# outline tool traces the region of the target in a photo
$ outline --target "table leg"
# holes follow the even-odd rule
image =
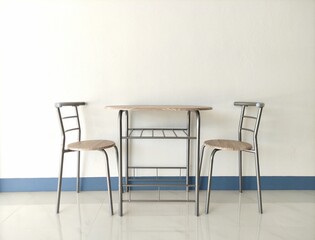
[[[130,189],[127,186],[129,183],[129,141],[130,141],[128,137],[129,133],[129,112],[127,111],[125,111],[125,118],[126,116],[125,122],[126,120],[125,127],[125,133],[126,139],[125,141],[126,145],[126,150],[125,154],[126,158],[125,173],[125,182],[126,186],[125,190],[127,192],[129,192]]]
[[[189,110],[187,113],[187,134],[188,138],[187,141],[187,145],[186,150],[187,148],[187,152],[186,168],[186,186],[187,184],[186,191],[186,200],[189,200],[189,186],[190,168],[191,149],[191,138],[190,140],[191,134],[191,113]]]
[[[118,166],[119,184],[118,188],[119,194],[119,204],[118,208],[119,216],[123,216],[123,212],[122,197],[122,144],[123,146],[122,139],[122,115],[124,111],[122,110],[120,110],[119,113],[119,118],[118,116],[119,124],[119,162]]]
[[[195,111],[196,117],[196,142],[197,140],[196,148],[195,173],[195,215],[198,216],[199,216],[199,187],[200,171],[199,167],[200,155],[200,113],[197,109],[197,111]]]

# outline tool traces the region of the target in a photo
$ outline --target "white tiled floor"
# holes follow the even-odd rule
[[[114,192],[115,202],[115,215],[110,217],[107,201],[107,192],[82,192],[78,194],[71,192],[63,192],[61,210],[59,216],[55,212],[56,193],[52,192],[26,193],[0,193],[0,240],[20,239],[45,240],[51,239],[56,240],[88,239],[95,240],[99,239],[136,240],[161,240],[165,239],[172,240],[204,240],[227,240],[232,239],[243,240],[315,240],[315,191],[263,191],[264,215],[258,214],[255,191],[246,191],[240,195],[237,191],[213,191],[209,215],[204,215],[204,200],[205,192],[201,192],[201,216],[194,217],[194,203],[124,203],[125,216],[121,217],[117,215],[117,192]],[[181,193],[173,192],[165,192],[166,196],[173,197]],[[148,192],[138,192],[133,196],[141,195],[148,194]]]

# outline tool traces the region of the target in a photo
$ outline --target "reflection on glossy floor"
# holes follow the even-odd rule
[[[258,214],[255,191],[246,191],[240,195],[237,191],[213,191],[209,215],[204,215],[204,200],[205,192],[201,192],[201,217],[194,217],[194,203],[124,203],[125,216],[121,217],[117,216],[117,192],[114,192],[115,202],[115,215],[110,217],[106,192],[82,192],[78,194],[71,192],[63,192],[61,210],[59,215],[55,214],[55,204],[56,196],[55,192],[39,193],[0,193],[0,240],[22,239],[43,240],[52,239],[57,240],[86,239],[149,240],[177,239],[184,240],[192,239],[205,240],[225,240],[234,239],[241,240],[245,239],[252,240],[277,240],[281,239],[290,240],[315,240],[315,191],[263,191],[264,215]],[[183,193],[177,192],[162,192],[169,198]],[[135,192],[134,197],[141,195],[148,196],[148,191],[144,192]]]

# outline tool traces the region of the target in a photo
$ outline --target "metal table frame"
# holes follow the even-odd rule
[[[199,217],[199,187],[200,169],[199,165],[200,161],[200,110],[210,110],[213,108],[206,106],[167,105],[113,105],[106,108],[119,110],[118,116],[119,126],[119,161],[118,165],[119,183],[119,215],[123,217],[123,187],[126,187],[127,191],[129,191],[129,186],[135,186],[128,182],[129,176],[129,141],[132,139],[186,139],[187,141],[186,179],[185,186],[188,193],[189,187],[194,186],[195,190],[195,215]],[[130,127],[129,111],[187,111],[187,126],[184,128],[134,128]],[[189,171],[191,151],[191,140],[196,140],[195,184],[189,184]],[[125,170],[123,167],[123,146],[125,146],[125,152],[126,163]],[[126,182],[123,184],[123,169],[125,171]],[[192,124],[192,115],[195,115],[195,124]],[[144,131],[152,133],[149,135],[143,136]],[[173,133],[171,135],[167,135],[165,131]],[[157,135],[155,131],[158,131],[163,134]],[[191,136],[193,132],[195,132],[195,136]],[[171,168],[170,166],[165,168]],[[178,166],[173,168],[179,168]],[[189,201],[188,199],[184,201]]]

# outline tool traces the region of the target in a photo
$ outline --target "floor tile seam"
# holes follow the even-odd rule
[[[97,220],[99,215],[101,212],[101,210],[105,204],[105,203],[103,200],[99,207],[97,213],[96,213],[94,218],[92,222],[91,220],[91,223],[87,231],[87,232],[86,236],[88,237],[91,233],[94,226]],[[113,217],[112,215],[111,217]]]
[[[25,198],[25,202],[20,204],[18,204],[18,206],[5,218],[0,222],[0,224],[2,224],[12,217],[14,215],[24,207],[30,203],[33,198],[33,197],[31,194],[29,197],[28,196],[26,200]]]
[[[24,208],[22,207],[26,205],[22,205],[22,204],[17,207],[2,220],[1,219],[0,225],[4,223],[14,215],[22,208]]]

